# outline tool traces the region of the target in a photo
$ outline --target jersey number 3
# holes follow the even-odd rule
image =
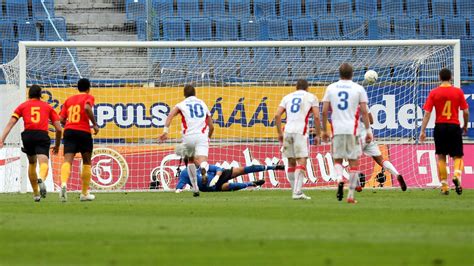
[[[339,99],[340,101],[337,106],[339,110],[346,110],[348,107],[348,100],[349,96],[348,92],[344,91],[340,91],[338,94]]]

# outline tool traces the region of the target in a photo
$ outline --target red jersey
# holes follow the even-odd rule
[[[55,110],[47,103],[38,99],[30,99],[18,106],[15,110],[12,116],[18,119],[23,117],[25,130],[39,130],[48,132],[49,120],[53,123],[59,120],[59,117]]]
[[[60,115],[62,118],[67,119],[64,129],[66,130],[69,129],[82,131],[90,133],[91,132],[90,127],[89,118],[85,111],[85,107],[87,103],[92,107],[94,104],[95,99],[92,95],[85,93],[81,93],[76,95],[72,96],[67,99],[62,107]]]
[[[460,125],[459,116],[459,110],[463,110],[468,109],[468,105],[463,92],[460,88],[455,87],[451,85],[452,86],[440,86],[432,90],[429,95],[423,109],[428,112],[432,112],[433,107],[435,107],[436,113],[436,119],[435,123],[442,123],[455,124]]]

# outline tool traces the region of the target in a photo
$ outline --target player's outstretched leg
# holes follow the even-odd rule
[[[197,172],[196,165],[192,162],[187,166],[188,168],[188,172],[190,180],[192,185],[193,195],[194,197],[198,197],[200,196],[198,183],[197,182]]]
[[[462,193],[461,179],[462,171],[464,167],[464,163],[462,157],[455,157],[454,160],[454,171],[453,182],[455,186],[455,190],[458,195],[461,195]]]
[[[357,187],[358,183],[358,175],[359,177],[358,169],[354,167],[351,167],[350,172],[349,184],[349,188],[347,200],[348,203],[357,203],[357,202],[354,197],[354,193]]]
[[[236,191],[244,189],[248,187],[254,187],[263,185],[265,182],[265,180],[259,180],[255,181],[242,183],[227,183],[223,184],[222,189],[222,191]]]
[[[296,165],[295,177],[295,181],[293,193],[292,198],[295,200],[309,200],[312,198],[310,197],[305,195],[302,191],[303,182],[305,177],[306,169],[306,167],[302,165],[298,165],[297,167]]]

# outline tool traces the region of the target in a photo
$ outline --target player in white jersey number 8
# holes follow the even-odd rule
[[[168,139],[169,127],[174,117],[180,114],[182,117],[182,144],[177,146],[176,153],[182,157],[187,165],[190,180],[192,184],[194,197],[199,197],[199,187],[197,183],[197,176],[198,166],[200,169],[203,183],[207,184],[207,173],[209,166],[207,162],[209,147],[209,142],[214,130],[213,122],[208,108],[206,104],[195,96],[196,92],[194,87],[188,84],[184,88],[184,95],[185,99],[174,107],[169,114],[166,120],[163,133],[159,138],[160,142]]]

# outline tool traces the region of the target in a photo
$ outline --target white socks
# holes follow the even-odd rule
[[[191,163],[187,165],[189,177],[192,185],[193,192],[199,192],[199,187],[197,181],[197,172],[196,165],[193,163]]]
[[[343,180],[343,171],[344,169],[342,165],[338,163],[337,162],[334,166],[336,175],[336,181],[338,182],[342,182]]]
[[[291,186],[292,193],[293,193],[295,185],[294,186],[295,182],[295,168],[288,168],[288,172],[287,174],[288,180]]]
[[[304,166],[297,166],[295,172],[295,178],[293,192],[294,195],[298,195],[302,194],[302,188],[304,180],[306,169]]]
[[[349,183],[349,190],[347,198],[351,198],[354,199],[354,192],[358,184],[358,173],[356,172],[352,172],[351,170],[350,174]]]
[[[383,163],[383,167],[389,171],[392,175],[397,176],[399,175],[399,173],[390,161],[384,161]]]

